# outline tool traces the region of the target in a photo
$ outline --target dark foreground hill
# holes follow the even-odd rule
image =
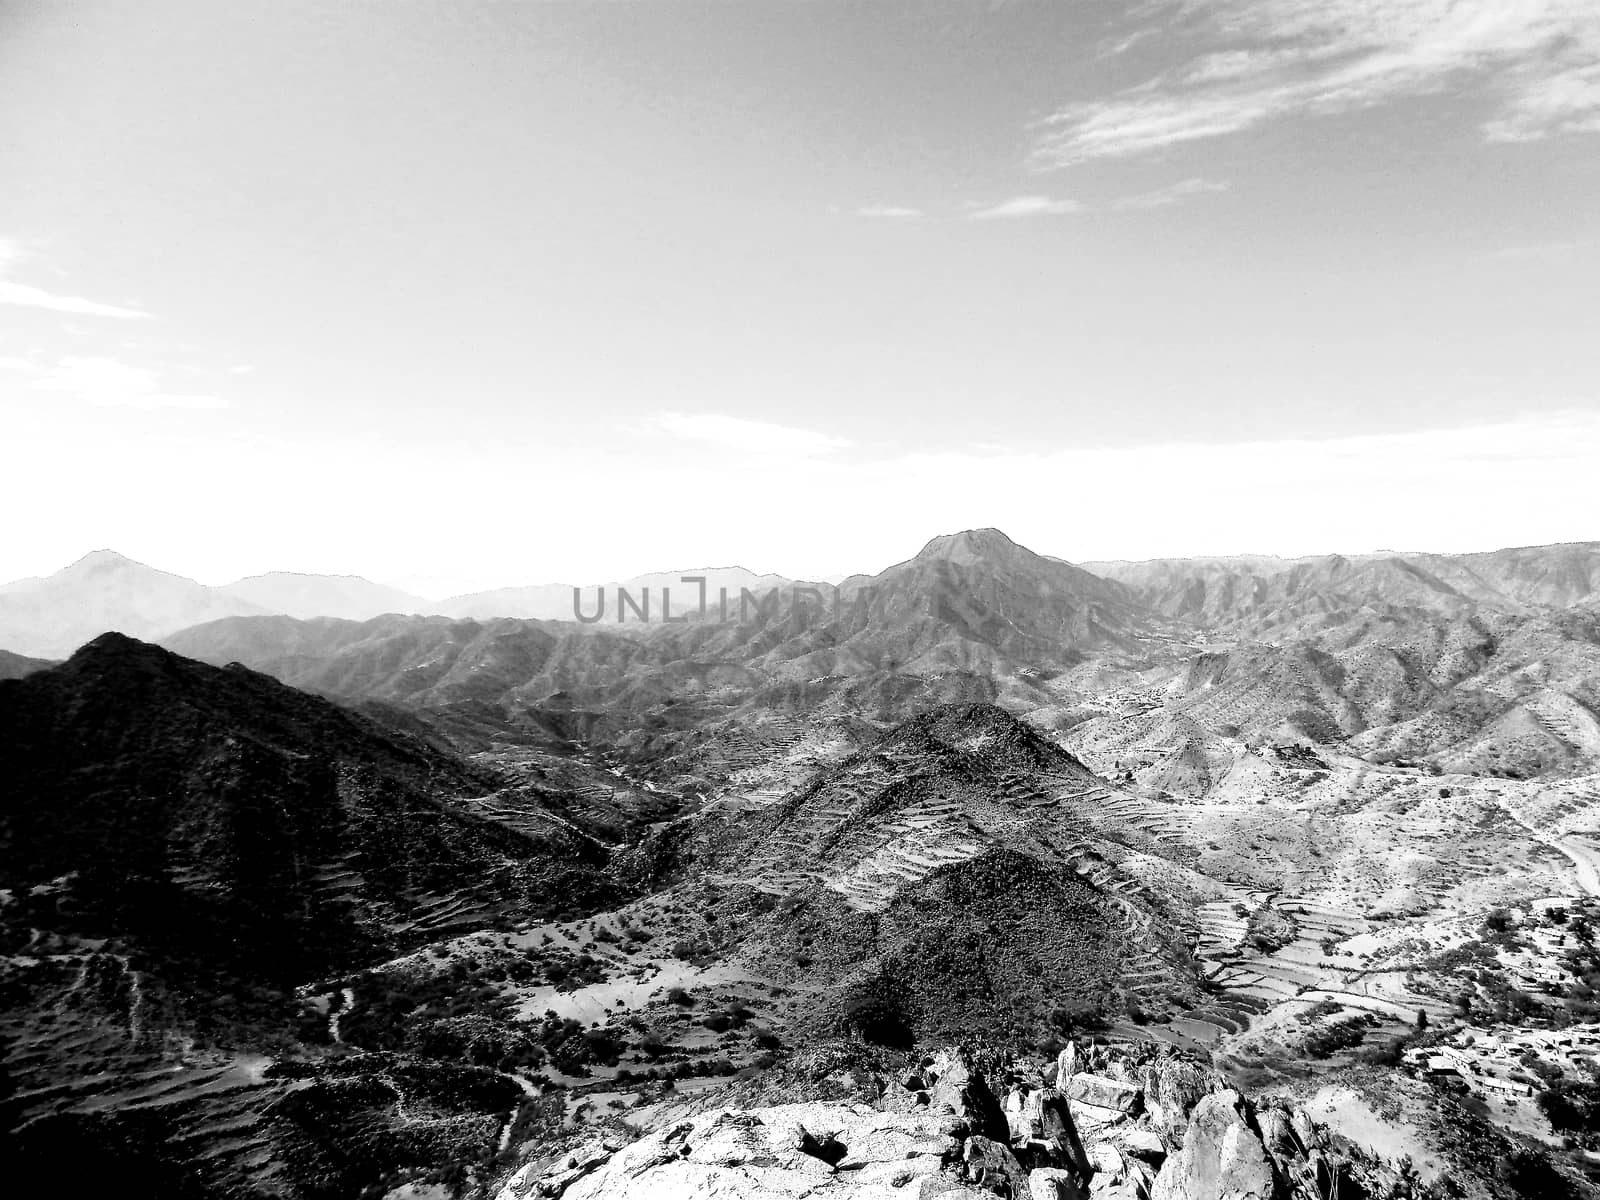
[[[524,793],[410,732],[350,711],[237,665],[214,668],[117,634],[102,635],[61,665],[0,687],[0,1067],[0,1138],[32,1168],[74,1160],[113,1169],[137,1195],[353,1195],[401,1163],[419,1167],[485,1156],[521,1088],[493,1069],[390,1054],[323,1063],[314,1056],[289,1076],[267,1072],[269,1054],[338,1043],[339,974],[448,935],[612,899],[603,871],[607,848]],[[469,998],[482,989],[461,979],[454,991]]]
[[[153,953],[214,964],[229,958],[238,971],[295,982],[395,942],[406,924],[444,895],[509,881],[514,867],[542,849],[518,832],[465,814],[451,800],[491,792],[497,782],[425,742],[237,665],[217,669],[114,633],[92,641],[62,666],[0,684],[0,768],[9,782],[0,816],[0,855],[5,886],[21,891],[61,881],[52,901],[57,919],[89,933],[129,937]]]

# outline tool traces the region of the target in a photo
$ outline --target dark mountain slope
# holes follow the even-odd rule
[[[0,680],[21,678],[36,671],[44,669],[55,664],[52,660],[26,657],[6,650],[0,650]]]
[[[722,924],[745,931],[742,951],[761,971],[796,978],[816,993],[815,1021],[847,1020],[855,1004],[877,1006],[919,1038],[959,1024],[1000,1033],[1045,1017],[1051,1004],[1079,1003],[1113,1018],[1182,1003],[1191,989],[1186,921],[1179,909],[1117,865],[1136,851],[1156,847],[1151,834],[1113,816],[1113,790],[1071,756],[992,704],[956,704],[919,714],[764,808],[736,813],[713,809],[662,832],[673,874],[702,870],[731,907]]]
[[[6,887],[25,888],[70,875],[61,914],[82,930],[124,935],[159,955],[295,980],[392,941],[439,897],[509,883],[521,863],[549,849],[504,825],[468,816],[451,799],[493,791],[496,781],[424,742],[237,665],[216,669],[114,633],[94,640],[59,667],[0,684],[0,768],[9,783],[0,816],[0,858]],[[583,849],[579,837],[555,836],[562,855]]]

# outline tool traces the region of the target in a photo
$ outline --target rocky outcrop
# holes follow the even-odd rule
[[[1329,1139],[1301,1109],[1258,1108],[1209,1071],[1164,1049],[1108,1058],[1102,1048],[1087,1058],[1071,1053],[1049,1066],[951,1050],[923,1060],[916,1068],[877,1081],[882,1093],[875,1104],[818,1102],[745,1110],[723,1109],[675,1122],[625,1147],[594,1141],[564,1155],[529,1162],[501,1189],[496,1200],[656,1200],[770,1200],[837,1195],[864,1200],[975,1200],[999,1196],[1015,1200],[1325,1200],[1331,1181],[1359,1184],[1359,1194],[1383,1197],[1405,1195],[1398,1172],[1349,1148],[1336,1155]],[[988,1078],[1006,1082],[1000,1100]]]
[[[1181,1150],[1167,1159],[1156,1179],[1151,1200],[1272,1200],[1281,1194],[1277,1172],[1255,1127],[1245,1100],[1232,1090],[1207,1095],[1198,1103],[1189,1122]]]
[[[660,1200],[664,1198],[750,1198],[845,1195],[862,1200],[923,1200],[938,1196],[955,1200],[978,1196],[945,1169],[962,1154],[962,1119],[944,1113],[889,1113],[860,1104],[812,1103],[743,1111],[723,1109],[672,1124],[595,1161],[598,1142],[560,1159],[531,1162],[516,1173],[499,1192],[496,1200]]]

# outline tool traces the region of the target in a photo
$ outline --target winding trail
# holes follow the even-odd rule
[[[328,1030],[331,1042],[335,1044],[342,1044],[341,1029],[341,1021],[343,1016],[354,1009],[356,1000],[353,990],[349,987],[341,989],[342,1002],[340,1006],[330,1012]]]
[[[1596,851],[1571,837],[1560,838],[1547,835],[1532,825],[1497,798],[1502,811],[1536,840],[1566,856],[1573,862],[1579,885],[1586,894],[1592,897],[1600,896],[1600,864],[1597,860]]]
[[[500,1132],[497,1145],[497,1153],[502,1152],[507,1148],[517,1117],[521,1109],[521,1102],[517,1102],[511,1109]],[[516,1072],[501,1072],[516,1083],[528,1099],[535,1098],[540,1094],[532,1082]]]

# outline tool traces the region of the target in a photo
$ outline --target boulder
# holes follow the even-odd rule
[[[1028,1190],[1020,1195],[1030,1200],[1086,1200],[1086,1194],[1080,1185],[1076,1172],[1068,1169],[1047,1167],[1033,1169],[1028,1175]]]
[[[929,1107],[931,1111],[950,1113],[965,1121],[969,1132],[1003,1141],[1008,1137],[1009,1127],[999,1102],[965,1052],[948,1050],[938,1054],[924,1072],[925,1078],[932,1076],[933,1081],[929,1093]]]
[[[1047,1088],[1036,1091],[1030,1098],[1030,1117],[1039,1139],[1063,1157],[1085,1178],[1089,1176],[1092,1166],[1087,1155],[1069,1104],[1064,1095],[1057,1089]]]
[[[558,1196],[573,1182],[604,1164],[619,1147],[620,1143],[604,1139],[593,1139],[574,1150],[557,1156],[535,1159],[518,1170],[500,1191],[498,1200],[524,1200],[531,1197]]]
[[[1065,1048],[1061,1050],[1057,1057],[1056,1063],[1055,1086],[1065,1090],[1072,1079],[1079,1069],[1079,1058],[1076,1042],[1069,1041]]]
[[[1138,1085],[1098,1075],[1080,1073],[1072,1077],[1064,1089],[1071,1100],[1100,1108],[1111,1109],[1127,1115],[1136,1115],[1142,1106],[1143,1100],[1142,1090]]]
[[[1290,1115],[1282,1109],[1269,1109],[1258,1113],[1257,1120],[1262,1142],[1266,1150],[1282,1171],[1286,1171],[1303,1160],[1306,1152],[1293,1128]]]
[[[1320,1147],[1325,1143],[1320,1132],[1307,1113],[1301,1109],[1295,1109],[1290,1115],[1290,1124],[1300,1144],[1307,1152]]]
[[[1027,1172],[1008,1145],[983,1136],[973,1136],[967,1140],[963,1156],[968,1180],[985,1189],[1004,1196],[1019,1197],[1028,1195]]]
[[[1174,1143],[1181,1142],[1191,1113],[1198,1102],[1218,1086],[1217,1077],[1190,1062],[1176,1058],[1163,1058],[1146,1065],[1143,1073],[1144,1101],[1152,1120],[1167,1138]]]
[[[1148,1162],[1159,1164],[1167,1156],[1167,1148],[1160,1135],[1155,1129],[1141,1125],[1121,1132],[1119,1138],[1121,1147],[1126,1154],[1136,1156]]]
[[[1274,1200],[1278,1190],[1275,1168],[1251,1122],[1249,1109],[1239,1093],[1229,1090],[1207,1095],[1193,1108],[1181,1150],[1167,1159],[1156,1178],[1151,1200]]]
[[[1019,1087],[1015,1086],[1008,1091],[1003,1106],[1008,1128],[1008,1139],[1013,1145],[1030,1140],[1038,1134],[1036,1119],[1037,1103],[1030,1104],[1032,1098]]]

